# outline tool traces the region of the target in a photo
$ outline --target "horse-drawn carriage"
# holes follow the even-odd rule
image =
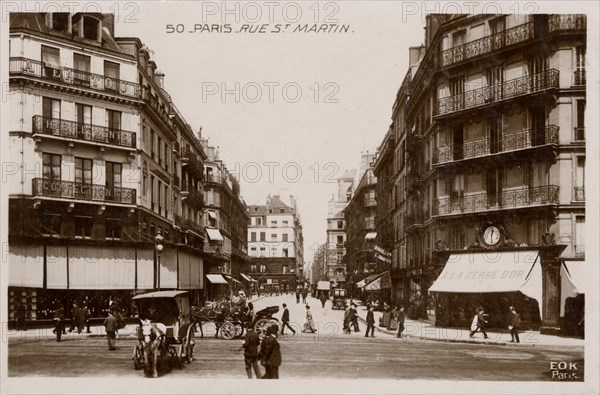
[[[184,361],[189,363],[193,360],[194,342],[194,326],[191,319],[188,295],[187,291],[159,291],[138,295],[132,298],[138,308],[140,323],[138,330],[138,342],[133,351],[134,368],[138,369],[145,367],[148,374],[151,368],[153,377],[157,377],[157,365],[165,366],[168,362],[175,360],[179,368],[183,368]]]

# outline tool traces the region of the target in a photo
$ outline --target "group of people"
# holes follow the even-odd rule
[[[489,321],[488,318],[488,313],[487,315],[482,307],[478,307],[472,321],[470,331],[469,337],[472,338],[474,337],[475,333],[480,332],[484,335],[484,339],[489,339],[485,329]],[[518,331],[521,321],[520,316],[514,307],[510,305],[509,309],[510,313],[508,320],[508,328],[511,335],[511,338],[510,342],[514,342],[519,343],[520,341]]]
[[[85,327],[87,333],[91,333],[90,326],[90,311],[86,305],[79,306],[75,301],[71,308],[71,325],[69,329],[69,333],[76,329],[80,335]],[[63,334],[67,334],[65,326],[65,315],[63,306],[59,306],[55,311],[54,315],[55,327],[53,332],[57,337],[57,342],[60,342]]]
[[[280,346],[277,340],[277,336],[279,329],[278,325],[273,325],[269,327],[265,336],[262,342],[250,322],[247,326],[247,332],[243,343],[245,366],[249,380],[253,378],[253,370],[257,379],[279,379],[279,367],[282,361],[281,355]],[[265,372],[263,375],[259,364],[265,367]]]
[[[306,299],[308,294],[308,290],[305,288],[297,289],[295,293],[296,299],[296,303],[299,304],[300,302],[301,297],[302,299],[302,303],[305,304],[306,304]]]

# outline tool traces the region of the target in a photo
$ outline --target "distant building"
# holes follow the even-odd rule
[[[248,249],[251,259],[250,276],[258,281],[257,285],[266,291],[293,289],[298,285],[303,284],[304,275],[302,226],[295,199],[291,195],[289,205],[283,202],[279,195],[269,195],[265,205],[248,205],[248,213],[251,221],[248,230]]]

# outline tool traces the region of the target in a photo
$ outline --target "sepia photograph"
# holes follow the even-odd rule
[[[248,394],[489,393],[598,394],[598,295],[599,273],[598,182],[599,4],[593,2],[359,1],[168,1],[2,1],[0,155],[1,328],[0,391],[7,394],[235,393]]]

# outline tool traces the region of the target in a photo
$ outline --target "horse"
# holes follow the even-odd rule
[[[152,371],[152,377],[158,377],[157,368],[157,363],[159,355],[164,352],[165,340],[166,326],[160,323],[153,323],[146,319],[142,324],[143,345],[145,368],[145,374],[148,375],[150,370]]]

